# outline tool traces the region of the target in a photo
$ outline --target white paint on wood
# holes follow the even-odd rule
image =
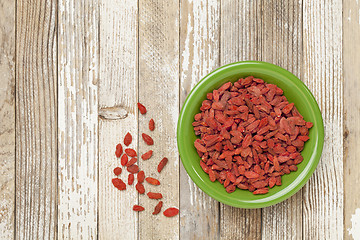
[[[304,52],[303,56],[304,66],[304,79],[306,84],[312,92],[319,104],[324,121],[325,131],[325,135],[323,153],[318,167],[313,175],[303,189],[303,235],[310,239],[342,239],[344,234],[343,229],[343,212],[344,208],[343,185],[343,86],[342,63],[342,0],[336,0],[328,1],[320,0],[315,1],[304,1],[303,24],[303,40]]]
[[[290,71],[301,79],[302,53],[302,1],[294,0],[284,1],[271,0],[263,2],[262,11],[262,22],[258,24],[261,29],[261,60],[269,62],[280,66]],[[262,239],[302,239],[302,190],[289,199],[273,206],[262,209]]]
[[[261,36],[261,0],[251,1],[241,1],[221,0],[221,28],[220,65],[224,65],[233,62],[247,60],[260,60],[261,48],[260,42]],[[220,239],[261,239],[261,209],[242,209],[231,207],[220,203]]]
[[[347,229],[348,233],[354,240],[359,239],[360,239],[360,208],[357,208],[355,212],[351,217],[351,228],[349,228]]]
[[[16,171],[15,176],[16,180],[15,231],[15,239],[56,239],[57,209],[57,128],[56,124],[57,92],[56,80],[57,68],[56,64],[57,58],[56,44],[57,40],[56,21],[56,13],[57,7],[55,1],[36,1],[32,2],[19,0],[16,7],[16,116]]]
[[[206,1],[196,1],[182,0],[180,6],[181,6],[180,25],[180,90],[180,105],[182,105],[191,89],[206,75],[216,68],[219,64],[220,5],[220,1],[216,0]],[[180,239],[217,239],[219,236],[219,203],[207,195],[197,187],[187,174],[182,165],[180,166],[180,206],[181,210],[180,217]]]
[[[147,111],[146,115],[139,115],[139,142],[138,155],[141,155],[151,149],[154,151],[153,155],[148,161],[139,160],[140,169],[144,170],[146,176],[151,176],[159,179],[161,185],[155,187],[145,183],[146,192],[151,191],[163,193],[163,210],[169,207],[174,206],[179,207],[179,159],[176,144],[176,127],[179,110],[179,2],[161,0],[149,1],[139,0],[139,101],[146,106]],[[139,214],[139,239],[179,239],[179,215],[168,219],[161,213],[156,216],[152,215],[154,208],[158,201],[149,198],[145,195],[139,195],[139,204],[143,206],[147,209]],[[142,139],[141,134],[147,132],[154,140],[154,146],[147,146]],[[163,157],[167,157],[170,160],[160,174],[156,169],[158,164]],[[155,120],[156,128],[152,133],[148,128],[148,123],[151,118]]]
[[[357,1],[352,0],[348,0],[343,2],[343,32],[343,36],[344,78],[344,136],[344,217],[345,229],[351,229],[353,239],[360,239],[359,228],[360,230],[360,223],[356,224],[358,217],[353,221],[352,222],[353,216],[360,216],[360,200],[359,196],[360,186],[360,163],[359,159],[360,153],[359,143],[360,133],[360,98],[359,94],[360,88],[359,82],[360,70],[360,57],[358,53],[360,52],[360,47],[359,42],[355,40],[360,38],[360,24],[357,20],[360,16],[360,6]],[[345,233],[345,239],[349,236],[347,231]],[[351,21],[345,21],[348,17]],[[354,222],[357,227],[354,228]],[[345,14],[349,12],[349,15]]]
[[[115,1],[102,1],[100,7],[100,59],[99,104],[101,109],[109,110],[114,106],[122,111],[126,111],[127,116],[110,121],[106,119],[99,118],[99,222],[99,239],[138,239],[138,214],[132,210],[133,205],[138,204],[138,196],[135,186],[136,180],[132,186],[127,186],[126,191],[120,191],[115,188],[110,180],[115,177],[113,171],[114,167],[121,167],[120,160],[115,157],[115,147],[120,142],[125,150],[123,139],[127,132],[131,133],[133,138],[132,143],[129,147],[137,149],[138,143],[138,120],[137,99],[138,71],[137,65],[138,45],[137,39],[138,37],[138,5],[137,1],[131,0],[117,0]],[[128,182],[128,173],[124,167],[120,177],[124,182]],[[102,116],[102,110],[98,113]]]
[[[59,136],[58,149],[59,198],[58,215],[58,239],[97,239],[98,181],[98,97],[97,85],[99,69],[98,23],[99,19],[98,5],[96,1],[59,1],[58,26],[59,30],[58,49],[59,54],[58,61],[59,76],[58,81],[58,132]]]
[[[15,2],[10,0],[1,2],[0,9],[0,83],[0,114],[1,118],[0,125],[0,233],[0,239],[10,239],[14,237],[14,221],[15,193],[15,13]]]

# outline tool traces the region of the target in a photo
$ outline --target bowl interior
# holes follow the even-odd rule
[[[244,208],[257,208],[269,206],[285,200],[295,193],[303,186],[313,173],[319,161],[322,151],[324,134],[323,123],[320,110],[313,96],[306,86],[295,76],[289,72],[275,65],[264,62],[239,62],[226,65],[217,69],[202,79],[193,89],[188,96],[183,106],[179,117],[177,133],[178,147],[182,162],[187,172],[194,182],[206,193],[215,199],[228,205]],[[193,143],[197,137],[194,132],[192,125],[194,119],[194,115],[200,112],[200,108],[202,101],[206,99],[206,94],[211,91],[218,88],[227,81],[235,82],[240,78],[250,75],[262,79],[268,83],[272,83],[282,88],[289,102],[293,102],[306,121],[314,122],[314,126],[310,129],[309,134],[310,140],[306,142],[303,150],[301,153],[304,158],[303,162],[297,165],[298,170],[287,175],[282,176],[282,186],[276,186],[270,190],[268,194],[262,195],[254,195],[250,192],[246,190],[236,189],[236,191],[230,194],[226,192],[224,187],[217,181],[211,182],[208,176],[202,169],[199,163],[200,159],[194,147]]]

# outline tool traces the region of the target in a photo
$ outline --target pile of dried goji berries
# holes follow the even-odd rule
[[[136,190],[141,194],[145,194],[144,180],[148,183],[152,185],[160,185],[160,181],[155,178],[151,177],[145,177],[145,172],[140,170],[136,162],[138,161],[137,156],[137,152],[131,148],[126,148],[123,152],[123,147],[120,142],[116,147],[115,154],[117,158],[120,158],[121,164],[129,172],[128,179],[128,185],[133,185],[135,178],[134,174],[137,174],[137,182],[135,186]],[[126,184],[123,180],[118,177],[122,172],[122,167],[116,167],[113,171],[117,177],[112,179],[112,182],[115,187],[120,190],[126,190]],[[167,217],[173,217],[179,213],[178,208],[170,207],[162,213]],[[169,160],[165,157],[158,163],[157,169],[158,173],[160,173]],[[147,145],[153,145],[154,143],[153,139],[148,135],[142,132],[142,137],[144,141]],[[149,192],[148,191],[147,196],[151,199],[162,199],[163,197],[161,193]],[[132,143],[132,135],[129,133],[127,133],[124,138],[123,144],[127,147]],[[159,201],[155,206],[152,214],[155,215],[161,212],[161,209],[163,205],[163,201]],[[153,151],[151,150],[141,155],[142,160],[147,160],[151,158]],[[147,110],[142,104],[138,103],[138,108],[141,114],[146,114]],[[154,131],[155,127],[155,123],[152,118],[149,122],[149,130]],[[133,208],[134,211],[141,211],[145,210],[144,207],[138,205],[134,205]]]
[[[228,82],[222,85],[219,89],[207,94],[207,99],[202,102],[201,112],[195,115],[193,125],[195,133],[201,137],[193,143],[201,159],[200,165],[214,183],[217,179],[225,188],[228,193],[235,191],[236,187],[249,190],[255,194],[264,194],[276,185],[281,185],[281,176],[297,170],[297,165],[303,161],[301,154],[305,142],[309,139],[307,130],[314,125],[310,122],[306,122],[296,108],[293,103],[289,103],[283,94],[283,90],[275,85],[266,83],[261,79],[250,76],[232,83]]]

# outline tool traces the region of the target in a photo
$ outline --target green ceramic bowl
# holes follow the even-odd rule
[[[246,61],[229,64],[219,68],[204,77],[192,90],[188,96],[183,106],[179,117],[177,129],[177,139],[179,151],[183,165],[191,178],[204,192],[213,198],[225,204],[236,207],[243,208],[261,208],[276,204],[288,198],[301,189],[313,173],[318,164],[323,148],[324,130],[322,116],[316,101],[309,89],[294,75],[281,67],[265,62]],[[238,189],[232,193],[227,193],[222,185],[217,181],[211,182],[208,175],[202,169],[199,164],[200,159],[194,147],[193,143],[197,137],[194,132],[192,125],[195,114],[200,112],[200,108],[202,101],[206,99],[206,94],[211,91],[218,88],[224,83],[230,81],[234,82],[240,78],[245,77],[251,75],[260,78],[269,83],[275,84],[284,90],[284,94],[290,102],[294,102],[298,110],[303,116],[306,121],[315,123],[309,132],[310,141],[306,142],[303,150],[301,154],[304,158],[303,162],[298,165],[298,170],[287,175],[282,176],[282,186],[274,186],[266,195],[253,195],[250,191]]]

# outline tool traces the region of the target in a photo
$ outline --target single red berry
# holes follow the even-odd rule
[[[116,167],[113,171],[116,176],[120,175],[122,173],[122,169],[120,167]]]

